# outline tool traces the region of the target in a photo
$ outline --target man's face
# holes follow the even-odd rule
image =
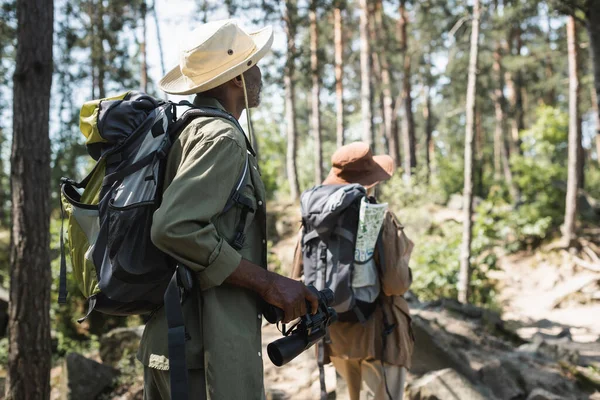
[[[244,78],[245,80],[248,99],[248,107],[251,108],[257,107],[261,101],[262,80],[262,76],[260,68],[256,65],[255,65],[244,73]]]

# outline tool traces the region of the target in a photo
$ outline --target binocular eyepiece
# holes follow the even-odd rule
[[[319,300],[318,311],[314,314],[308,313],[301,317],[297,325],[289,332],[284,332],[284,337],[273,342],[267,346],[267,352],[270,359],[275,366],[281,366],[287,363],[296,357],[326,335],[327,329],[333,322],[337,321],[337,312],[330,306],[334,298],[334,293],[328,288],[319,291],[309,284],[308,288],[313,291]],[[265,318],[271,323],[275,323],[280,322],[283,318],[283,311],[276,307],[269,305],[264,311]]]

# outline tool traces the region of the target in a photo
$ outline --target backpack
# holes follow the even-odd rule
[[[358,235],[359,215],[362,201],[375,202],[372,198],[368,198],[364,187],[357,184],[348,185],[320,185],[306,191],[301,194],[302,234],[302,248],[305,283],[314,285],[317,289],[330,288],[334,293],[334,300],[332,306],[338,313],[339,321],[359,322],[364,323],[375,310],[380,290],[379,272],[372,257],[360,263],[355,260],[355,247]],[[362,276],[366,275],[371,277],[366,283],[364,278],[359,281],[357,272],[360,267]],[[381,246],[380,235],[376,245]]]
[[[181,308],[181,289],[190,290],[193,284],[191,272],[153,245],[150,235],[153,213],[161,204],[164,177],[169,150],[179,134],[194,119],[200,117],[215,117],[227,119],[243,132],[237,120],[231,115],[219,109],[207,107],[197,108],[188,102],[174,103],[160,100],[141,92],[130,91],[118,96],[87,102],[81,107],[80,128],[85,137],[88,153],[97,162],[91,171],[80,183],[68,178],[61,178],[61,216],[66,218],[68,236],[66,241],[72,262],[72,274],[81,292],[88,301],[88,312],[79,322],[85,320],[93,310],[112,315],[123,316],[153,312],[164,304],[169,328],[169,356],[171,367],[172,398],[184,399],[187,391],[187,370],[185,366],[185,330]],[[252,203],[239,192],[249,181],[249,156],[222,212],[227,212],[233,205],[248,209]],[[63,231],[61,227],[61,259],[59,293],[59,303],[65,303],[67,296],[67,272]],[[240,250],[244,241],[245,220],[241,220],[231,246]],[[192,107],[177,118],[177,107],[181,105]],[[246,138],[248,152],[252,154],[252,148]],[[248,214],[242,211],[241,219]]]

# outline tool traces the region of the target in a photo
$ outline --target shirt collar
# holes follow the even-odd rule
[[[220,102],[216,99],[211,97],[205,96],[201,94],[197,94],[195,98],[194,99],[193,104],[198,107],[210,107],[217,108],[223,111],[227,111]]]
[[[193,101],[193,105],[197,107],[209,107],[216,108],[223,111],[228,112],[218,100],[212,97],[204,96],[201,94],[197,94]],[[242,133],[245,137],[248,149],[253,156],[257,156],[249,141],[245,133],[242,128]]]

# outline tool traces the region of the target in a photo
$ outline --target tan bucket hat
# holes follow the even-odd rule
[[[354,142],[339,148],[331,157],[332,167],[328,176],[322,184],[348,184],[357,183],[367,188],[371,188],[380,182],[388,179],[392,176],[394,169],[394,163],[392,158],[388,155],[373,155],[367,143],[361,142]]]
[[[252,33],[248,33],[240,27],[235,19],[229,19],[211,22],[202,25],[189,34],[181,41],[179,65],[166,74],[159,83],[159,87],[166,92],[172,94],[186,95],[206,91],[216,87],[236,77],[256,64],[269,50],[273,41],[273,28],[269,26]]]

